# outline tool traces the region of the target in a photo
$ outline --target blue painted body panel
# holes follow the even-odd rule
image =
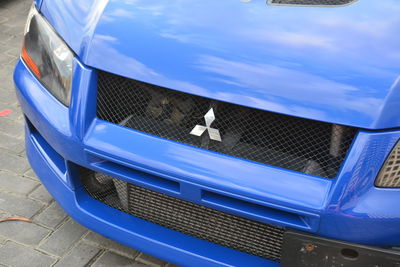
[[[378,1],[374,0],[362,0],[348,6],[333,8],[271,6],[260,0],[248,2],[225,0],[183,1],[166,2],[157,0],[139,1],[121,1],[87,0],[75,5],[63,0],[44,1],[41,11],[70,46],[80,57],[84,64],[131,78],[211,98],[286,114],[369,129],[380,129],[400,127],[400,119],[397,110],[400,100],[400,51],[399,18],[400,6],[397,0]]]
[[[18,63],[14,76],[18,98],[24,113],[37,131],[27,133],[27,152],[32,166],[49,191],[71,216],[88,227],[108,237],[161,258],[185,265],[192,261],[194,265],[239,265],[243,262],[253,262],[255,266],[262,264],[273,266],[277,264],[259,258],[201,241],[131,217],[109,208],[93,200],[85,194],[71,166],[79,165],[116,176],[120,179],[154,190],[227,212],[259,221],[300,230],[331,238],[364,244],[385,246],[400,245],[400,210],[395,208],[400,198],[400,189],[379,189],[374,187],[374,180],[391,149],[400,137],[400,131],[360,131],[357,136],[336,179],[325,179],[244,160],[169,141],[99,120],[95,116],[96,72],[75,59],[72,103],[70,109],[65,108],[38,82],[22,62]],[[204,191],[266,206],[261,212],[246,207],[204,197]],[[170,188],[155,180],[142,179],[138,172],[155,176],[179,184],[178,188]],[[135,227],[136,223],[147,227]]]
[[[39,9],[40,10],[41,5],[43,1],[44,0],[34,0],[34,3],[38,10]]]
[[[167,3],[158,0],[126,1],[86,0],[72,5],[62,0],[42,1],[41,12],[76,53],[70,109],[63,106],[43,87],[21,61],[16,66],[14,77],[17,93],[23,112],[30,123],[26,129],[27,154],[33,168],[48,190],[67,213],[84,225],[112,239],[177,264],[195,266],[216,265],[278,266],[276,263],[187,236],[122,213],[92,199],[84,191],[77,179],[76,165],[107,173],[134,184],[226,212],[267,223],[295,229],[335,239],[370,245],[400,246],[400,189],[381,189],[374,187],[374,181],[383,163],[400,136],[400,119],[397,108],[400,103],[400,38],[398,33],[400,5],[397,0],[378,1],[366,0],[342,8],[303,8],[266,6],[261,0],[244,3],[240,1],[191,1]],[[95,68],[182,91],[266,110],[318,120],[364,128],[359,131],[336,179],[325,179],[244,160],[174,142],[115,125],[96,118],[97,77]],[[248,203],[257,204],[258,209],[252,208]]]
[[[249,266],[278,266],[278,264],[270,261],[222,247],[178,233],[168,229],[152,224],[109,207],[97,201],[90,197],[80,188],[73,190],[63,183],[64,177],[59,175],[59,172],[55,170],[48,158],[48,147],[41,145],[27,127],[26,147],[28,158],[34,171],[40,177],[42,182],[48,190],[67,213],[72,215],[74,219],[91,229],[117,241],[151,254],[179,264],[182,266]],[[205,246],[209,249],[204,250]]]

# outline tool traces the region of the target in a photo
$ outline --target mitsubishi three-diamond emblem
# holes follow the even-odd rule
[[[213,108],[212,108],[205,114],[204,118],[206,123],[206,126],[198,125],[195,126],[190,133],[191,134],[196,136],[200,136],[206,131],[208,131],[209,137],[212,141],[213,140],[221,142],[222,141],[221,138],[219,130],[214,128],[211,128],[211,125],[215,119]]]

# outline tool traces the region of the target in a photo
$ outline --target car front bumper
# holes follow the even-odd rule
[[[91,229],[124,244],[153,255],[178,264],[196,266],[215,265],[278,266],[274,262],[197,239],[145,221],[109,207],[91,198],[82,187],[77,176],[77,165],[117,177],[138,185],[179,198],[253,220],[297,230],[325,237],[368,245],[395,246],[400,244],[400,209],[396,208],[400,199],[400,190],[374,188],[374,180],[385,159],[400,136],[399,131],[359,131],[357,136],[337,178],[326,179],[268,166],[192,147],[142,133],[103,121],[96,118],[96,72],[75,59],[72,99],[70,109],[64,106],[48,93],[21,61],[17,65],[14,75],[18,98],[27,120],[26,135],[27,154],[33,169],[51,194],[71,217]],[[255,212],[243,205],[239,206],[207,201],[201,197],[204,190],[228,196],[243,201],[268,207],[267,212]],[[144,180],[139,177],[123,175],[126,168],[138,170],[179,183],[179,192],[173,192],[156,181]]]

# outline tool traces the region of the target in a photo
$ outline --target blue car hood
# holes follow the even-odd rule
[[[238,0],[187,0],[183,1],[139,0],[110,1],[98,0],[77,1],[73,4],[64,0],[49,0],[43,2],[41,11],[69,45],[80,57],[83,62],[92,67],[135,79],[189,93],[270,111],[334,123],[372,129],[400,127],[400,118],[398,111],[400,104],[400,4],[398,0],[360,0],[351,5],[340,7],[295,7],[267,5],[265,0],[242,1]]]

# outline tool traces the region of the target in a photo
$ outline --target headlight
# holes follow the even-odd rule
[[[376,180],[375,184],[377,187],[388,188],[400,188],[400,142],[398,142],[395,146],[394,148],[389,155],[380,171],[380,172]]]
[[[38,12],[33,6],[28,16],[24,37],[24,42],[22,50],[21,57],[31,71],[47,89],[47,90],[66,106],[69,106],[70,102],[73,62],[74,54],[42,16]]]

